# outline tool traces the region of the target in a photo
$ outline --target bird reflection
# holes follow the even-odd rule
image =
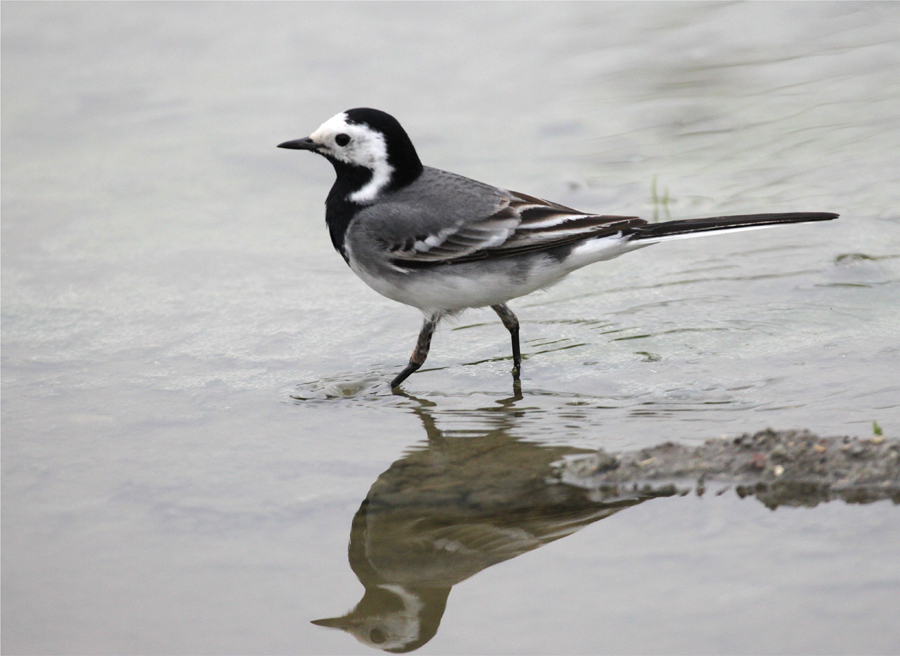
[[[519,413],[514,404],[522,398],[518,393],[491,408],[479,411],[488,428],[473,438],[449,437],[437,427],[431,409],[435,404],[399,393],[414,402],[413,412],[422,420],[428,437],[427,443],[415,448],[379,476],[353,519],[349,547],[349,563],[366,591],[355,608],[343,617],[315,620],[314,624],[345,630],[367,645],[395,653],[411,652],[428,642],[437,632],[452,586],[491,566],[513,558],[571,534],[592,523],[652,497],[672,494],[664,492],[622,492],[614,488],[587,490],[561,483],[553,463],[570,456],[597,452],[565,446],[550,446],[522,441],[509,434]]]

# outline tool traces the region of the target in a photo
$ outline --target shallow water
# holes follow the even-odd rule
[[[889,437],[900,427],[900,161],[897,7],[896,3],[662,4],[3,4],[2,295],[3,637],[8,653],[374,653],[345,633],[309,622],[346,615],[372,584],[350,533],[361,504],[386,486],[415,508],[502,550],[469,561],[458,555],[466,540],[396,528],[382,550],[401,561],[390,570],[418,594],[382,593],[377,638],[408,645],[437,629],[419,653],[897,653],[900,517],[891,503],[770,509],[734,494],[622,500],[613,508],[576,490],[540,484],[553,460],[584,449],[629,450],[670,440],[693,443],[771,426],[868,437],[876,420]],[[522,323],[525,363],[520,396],[512,392],[507,334],[491,311],[471,311],[438,330],[427,365],[395,395],[385,385],[409,358],[421,320],[417,312],[381,298],[354,277],[330,246],[321,207],[334,174],[325,162],[274,145],[307,134],[333,113],[362,104],[386,109],[404,123],[425,163],[586,210],[662,219],[772,211],[837,211],[839,221],[662,244],[578,271],[557,287],[511,303]],[[411,566],[410,540],[441,541],[441,558]],[[410,610],[451,583],[443,612]],[[411,481],[394,473],[430,457],[438,468]],[[572,517],[545,508],[560,493],[574,505]]]

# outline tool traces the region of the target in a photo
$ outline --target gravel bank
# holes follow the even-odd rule
[[[885,499],[900,504],[900,439],[877,436],[866,440],[846,436],[822,437],[807,431],[777,431],[768,429],[732,439],[713,439],[698,448],[669,442],[636,451],[613,454],[601,450],[596,454],[568,457],[559,463],[560,480],[564,483],[596,490],[601,495],[620,495],[627,489],[665,496],[695,491],[699,496],[708,492],[720,494],[733,486],[740,496],[754,495],[771,509],[781,505],[810,506],[839,498],[849,503],[868,503]]]

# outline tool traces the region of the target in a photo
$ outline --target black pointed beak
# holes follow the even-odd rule
[[[305,138],[289,141],[280,144],[276,147],[280,148],[315,151],[319,145],[308,137]]]
[[[313,624],[330,628],[345,629],[352,624],[344,617],[339,618],[330,618],[314,620],[311,621]]]

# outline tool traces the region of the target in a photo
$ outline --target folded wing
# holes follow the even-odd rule
[[[455,264],[548,250],[585,240],[620,233],[627,229],[645,225],[647,221],[634,217],[590,215],[568,207],[516,192],[511,192],[501,199],[497,210],[485,218],[458,222],[430,234],[411,236],[399,243],[390,245],[388,249],[394,265],[403,268],[420,268],[443,264]]]

